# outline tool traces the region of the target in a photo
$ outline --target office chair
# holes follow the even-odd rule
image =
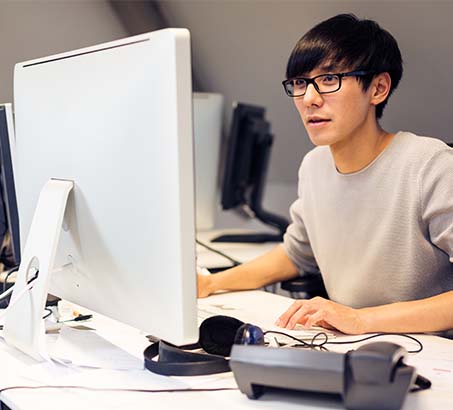
[[[284,290],[289,292],[293,298],[300,298],[300,294],[303,293],[303,298],[312,298],[318,296],[328,298],[327,292],[324,285],[322,277],[320,273],[304,273],[304,274],[296,278],[284,281],[281,282],[281,288]]]

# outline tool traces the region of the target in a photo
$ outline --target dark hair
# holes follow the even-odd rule
[[[292,78],[306,74],[325,63],[339,69],[364,70],[377,74],[388,72],[391,78],[391,87],[389,96],[397,86],[402,76],[403,71],[401,54],[397,42],[389,32],[383,29],[373,20],[362,20],[352,14],[340,14],[322,22],[311,29],[298,41],[289,58],[286,71],[286,78]],[[357,77],[366,92],[372,80],[373,75],[362,77]],[[389,97],[376,107],[376,118],[380,118]]]

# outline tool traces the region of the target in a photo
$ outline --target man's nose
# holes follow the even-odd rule
[[[321,96],[313,84],[308,84],[305,95],[304,96],[304,103],[306,106],[317,105],[321,104],[322,102],[322,98]]]

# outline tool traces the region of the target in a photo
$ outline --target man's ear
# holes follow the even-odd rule
[[[371,104],[376,106],[386,100],[390,92],[391,84],[391,78],[389,73],[385,72],[379,74],[374,77],[371,86]]]

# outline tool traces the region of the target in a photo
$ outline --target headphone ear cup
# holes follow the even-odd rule
[[[223,356],[229,356],[234,342],[237,330],[245,323],[233,317],[224,316],[218,315],[220,316],[214,316],[204,320],[201,324],[199,330],[200,335],[199,340],[200,346],[208,353]]]
[[[240,326],[237,331],[234,340],[234,344],[249,345],[264,345],[265,343],[263,330],[260,327],[247,323]]]

